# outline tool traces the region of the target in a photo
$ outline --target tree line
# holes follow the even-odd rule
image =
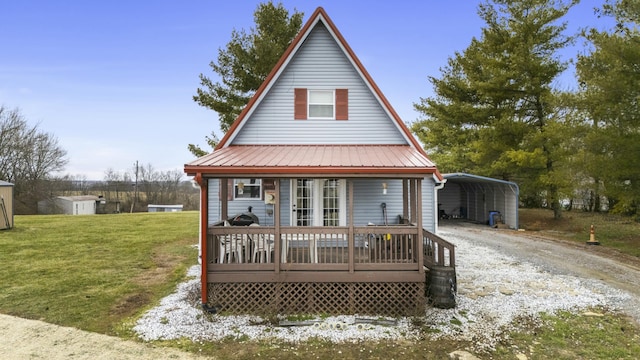
[[[579,198],[586,210],[599,211],[604,209],[630,215],[640,215],[640,66],[640,34],[638,30],[640,0],[605,0],[594,11],[594,18],[614,19],[616,26],[609,30],[582,29],[577,34],[567,34],[566,15],[579,0],[489,0],[478,5],[478,14],[486,23],[478,38],[472,38],[464,51],[454,53],[440,70],[440,76],[428,76],[436,95],[422,98],[413,105],[421,117],[409,125],[442,172],[465,172],[517,182],[520,186],[521,204],[531,207],[550,207],[558,218],[565,203]],[[222,132],[226,131],[296,35],[301,25],[302,13],[295,11],[291,14],[281,4],[275,5],[271,1],[258,5],[254,13],[255,26],[250,32],[234,30],[230,42],[218,51],[218,59],[209,65],[222,81],[214,82],[206,75],[200,74],[201,85],[193,101],[218,113]],[[576,90],[557,89],[554,82],[569,69],[570,62],[575,64],[578,86]],[[571,61],[561,61],[560,52],[578,41],[584,42],[583,52]],[[189,147],[196,156],[207,153],[192,143]],[[205,138],[211,147],[216,145],[215,136]]]
[[[106,202],[106,212],[110,213],[119,212],[146,212],[148,204],[165,205],[183,205],[183,210],[199,210],[199,191],[190,180],[186,180],[182,170],[175,170],[161,171],[154,169],[150,163],[145,166],[134,166],[126,171],[116,171],[110,168],[106,170],[102,180],[87,180],[86,176],[74,176],[68,175],[63,177],[50,180],[49,185],[50,193],[49,198],[57,196],[91,195],[102,196]]]
[[[183,210],[197,210],[199,206],[198,190],[192,186],[191,181],[186,181],[182,170],[157,171],[151,164],[133,167],[126,171],[117,172],[112,169],[106,169],[103,181],[90,181],[83,175],[55,175],[62,172],[68,161],[66,152],[60,145],[55,135],[40,130],[37,125],[30,125],[18,109],[10,109],[2,104],[0,108],[0,180],[12,183],[14,192],[14,214],[37,214],[38,202],[60,196],[89,195],[103,196],[107,203],[108,212],[147,211],[147,204],[157,204],[164,205],[183,204]]]
[[[443,171],[461,171],[515,181],[520,185],[522,200],[528,206],[548,206],[560,218],[562,201],[582,196],[590,210],[603,209],[602,199],[606,201],[606,208],[618,213],[637,215],[640,193],[640,123],[638,104],[640,92],[640,69],[637,65],[640,57],[640,35],[637,28],[640,5],[638,0],[607,1],[595,12],[598,17],[614,17],[617,26],[609,31],[583,29],[581,34],[565,35],[567,24],[563,19],[577,1],[568,2],[545,0],[512,1],[496,0],[479,6],[479,14],[486,23],[479,38],[474,38],[467,49],[450,57],[447,65],[441,69],[441,77],[428,77],[435,90],[435,96],[421,99],[415,106],[423,117],[411,126]],[[575,59],[578,86],[577,90],[562,90],[554,87],[554,81],[568,68],[568,62],[560,60],[559,52],[574,42],[579,37],[590,46]]]

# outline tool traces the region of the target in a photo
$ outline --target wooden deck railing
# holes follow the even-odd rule
[[[423,236],[424,266],[430,268],[433,266],[440,266],[455,267],[455,246],[449,242],[434,234],[423,230]]]
[[[419,256],[418,230],[415,226],[399,225],[385,226],[335,227],[281,227],[277,237],[275,227],[263,226],[209,226],[208,231],[207,257],[210,270],[221,271],[275,271],[278,263],[281,270],[371,271],[378,270],[419,271],[422,265],[429,267],[434,265],[455,266],[454,245],[423,229],[422,260]]]

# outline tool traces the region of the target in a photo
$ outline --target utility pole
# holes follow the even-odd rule
[[[131,207],[130,213],[133,213],[133,211],[138,200],[138,180],[139,168],[138,161],[136,161],[135,164],[135,173],[134,192],[134,198]]]

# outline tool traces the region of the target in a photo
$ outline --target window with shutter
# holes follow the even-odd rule
[[[309,118],[317,118],[330,119],[334,118],[334,90],[309,90],[308,99],[308,112]]]
[[[305,88],[296,88],[294,91],[294,119],[299,120],[305,120],[309,118],[314,119],[325,119],[348,120],[349,116],[348,105],[348,89],[322,90],[309,90]]]

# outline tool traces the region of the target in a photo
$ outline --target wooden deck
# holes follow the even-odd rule
[[[395,316],[409,316],[424,313],[426,303],[426,269],[436,265],[455,267],[454,246],[440,237],[411,225],[390,226],[331,227],[210,226],[207,232],[207,303],[218,310],[230,313],[254,314],[277,313],[365,314]]]

